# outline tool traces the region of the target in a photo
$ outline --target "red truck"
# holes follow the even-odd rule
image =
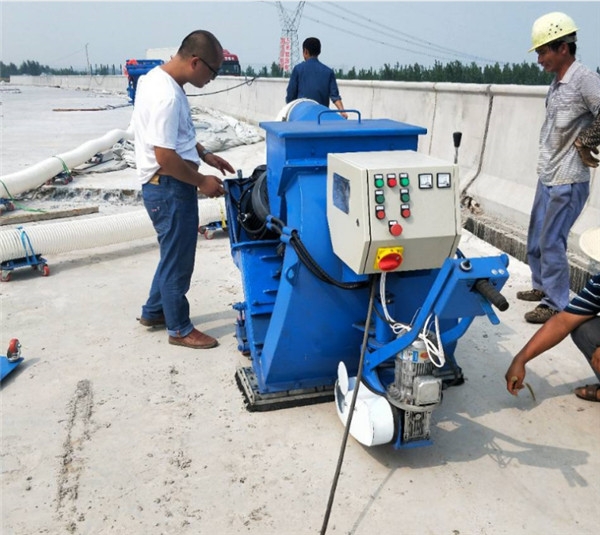
[[[241,76],[241,69],[238,56],[225,49],[223,51],[223,62],[219,71],[219,75]]]

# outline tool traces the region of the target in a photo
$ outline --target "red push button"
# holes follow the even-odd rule
[[[380,220],[385,218],[385,210],[383,206],[376,206],[375,213],[376,217]]]
[[[401,208],[401,215],[403,218],[407,218],[411,216],[411,211],[409,205],[402,205]]]
[[[398,236],[402,233],[403,229],[401,225],[396,221],[392,220],[388,222],[389,230],[390,234],[394,236]]]

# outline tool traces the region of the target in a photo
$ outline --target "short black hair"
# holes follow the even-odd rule
[[[569,42],[563,38],[568,37],[576,37],[576,32],[572,32],[572,33],[548,43],[549,48],[553,50],[553,51],[557,51],[562,43],[566,43],[568,46],[570,55],[575,56],[577,47],[576,42]]]
[[[310,56],[318,56],[321,52],[321,44],[319,39],[314,37],[310,37],[305,39],[303,43],[303,49],[307,50]]]
[[[208,61],[222,61],[222,47],[219,41],[211,32],[204,30],[196,30],[187,35],[183,40],[177,53],[183,57],[199,56]]]

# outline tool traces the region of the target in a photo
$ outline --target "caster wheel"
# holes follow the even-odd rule
[[[202,235],[204,235],[207,230],[208,229],[204,226],[199,226],[198,229],[198,233]]]
[[[207,229],[204,233],[204,236],[206,240],[212,240],[214,237],[214,231],[208,230]]]
[[[50,269],[48,265],[46,264],[44,264],[42,268],[42,276],[49,276],[50,272]]]
[[[9,282],[11,279],[12,275],[10,271],[7,272],[3,271],[2,272],[0,276],[0,281],[3,282]]]

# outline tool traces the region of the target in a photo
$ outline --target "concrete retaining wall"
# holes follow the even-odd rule
[[[420,138],[418,151],[452,161],[455,156],[452,132],[462,132],[462,143],[458,152],[463,202],[474,209],[465,211],[465,226],[494,245],[525,261],[525,236],[537,180],[536,167],[539,131],[544,118],[544,99],[548,87],[467,84],[354,81],[339,80],[340,91],[346,108],[359,110],[363,118],[388,118],[425,127],[429,132]],[[222,76],[201,89],[190,86],[185,87],[192,106],[206,106],[251,123],[273,120],[284,105],[287,79],[250,79]],[[589,202],[573,229],[568,243],[573,262],[573,288],[577,289],[584,283],[589,271],[596,268],[581,252],[578,245],[579,236],[586,228],[600,224],[600,185],[597,180],[598,172],[593,170]],[[98,90],[126,93],[125,76],[16,76],[11,79],[12,84],[55,86],[75,89]]]

